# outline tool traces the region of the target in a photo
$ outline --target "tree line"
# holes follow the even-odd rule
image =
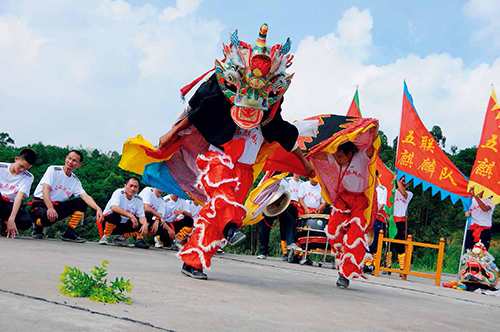
[[[456,272],[465,226],[465,218],[460,200],[454,206],[449,198],[442,201],[439,195],[432,196],[430,189],[424,192],[421,185],[409,189],[414,193],[414,197],[410,203],[408,211],[408,234],[412,234],[415,241],[430,243],[438,243],[441,237],[446,238],[446,248],[444,270],[450,272]],[[135,174],[123,170],[118,167],[121,156],[117,151],[103,152],[96,149],[90,150],[76,147],[85,155],[83,165],[75,171],[87,193],[93,197],[98,205],[103,209],[115,189],[122,187],[126,178]],[[21,147],[16,147],[14,139],[10,137],[8,133],[0,133],[0,162],[12,162],[14,158],[22,148],[29,147],[35,150],[38,155],[37,163],[29,170],[35,178],[32,188],[32,193],[45,171],[51,165],[63,165],[66,156],[73,147],[61,147],[50,145],[45,145],[41,142]],[[475,146],[459,150],[456,146],[451,146],[451,154],[444,152],[464,175],[469,176],[472,170],[477,150]],[[259,245],[258,240],[258,224],[243,229],[249,238],[241,247],[226,249],[236,253],[257,254]],[[397,136],[390,145],[384,132],[380,130],[381,146],[379,154],[382,160],[390,169],[394,170],[397,141]],[[79,229],[81,236],[90,240],[97,240],[99,236],[95,223],[94,211],[89,208]],[[500,209],[495,209],[493,216],[492,239],[490,251],[495,257],[500,259]],[[432,271],[437,253],[429,249],[420,248],[414,252],[415,264]],[[275,227],[271,233],[270,245],[272,249],[271,254],[279,255],[279,227]],[[47,228],[47,237],[60,237],[66,226],[62,221],[51,227]],[[430,132],[444,151],[446,139],[439,126],[434,126]],[[141,190],[145,185],[141,183]]]

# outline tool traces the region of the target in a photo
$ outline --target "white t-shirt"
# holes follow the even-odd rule
[[[156,212],[163,213],[164,209],[164,204],[165,204],[162,196],[156,196],[154,188],[150,187],[146,187],[141,191],[139,195],[142,199],[143,200],[143,204],[147,204],[151,206],[152,209]]]
[[[262,133],[261,126],[259,125],[252,129],[244,129],[237,127],[236,131],[232,139],[245,138],[245,147],[243,152],[241,156],[238,160],[238,162],[249,165],[253,165],[255,161],[259,151],[264,139]],[[221,150],[215,147],[216,146],[211,145],[208,150],[215,151],[219,151]]]
[[[77,197],[85,193],[80,181],[74,173],[69,176],[66,175],[63,169],[63,166],[49,166],[36,188],[34,195],[36,199],[43,199],[42,188],[43,190],[43,184],[48,184],[50,187],[50,200],[54,202],[63,202],[69,199],[73,195]]]
[[[30,172],[26,171],[22,172],[17,175],[12,174],[9,169],[12,164],[10,163],[0,163],[0,193],[3,198],[7,198],[11,202],[13,202],[18,192],[23,192],[27,198],[30,193],[31,186],[34,180],[33,176]]]
[[[400,190],[396,190],[394,204],[394,216],[397,217],[406,217],[406,210],[407,212],[408,205],[411,200],[413,196],[413,192],[407,191],[406,190],[407,196],[406,200],[403,195],[398,191]]]
[[[377,194],[377,204],[380,205],[387,205],[387,190],[384,185],[379,184],[376,188]]]
[[[297,181],[294,180],[293,177],[288,177],[283,180],[285,180],[284,183],[286,183],[287,187],[287,189],[291,195],[291,200],[296,202],[298,201],[298,197],[299,189],[302,183],[304,183],[305,182],[300,179]]]
[[[175,220],[177,216],[174,213],[174,211],[179,209],[188,211],[189,212],[187,204],[184,199],[182,199],[178,197],[177,202],[173,200],[170,195],[166,195],[164,199],[165,205],[164,210],[163,217],[166,222],[171,222]]]
[[[123,209],[127,212],[133,214],[136,218],[140,218],[145,216],[144,207],[142,198],[138,195],[134,195],[130,200],[126,198],[125,189],[119,188],[113,192],[111,199],[108,202],[103,213],[105,215],[112,213],[111,206],[117,206]],[[121,223],[125,223],[129,218],[121,215]]]
[[[191,213],[193,219],[197,216],[202,207],[201,205],[197,205],[192,201],[186,201],[187,205],[188,205],[188,209],[187,211]]]
[[[298,197],[302,198],[305,204],[308,208],[317,209],[324,201],[321,195],[321,186],[319,183],[314,186],[308,181],[301,184],[299,188]]]
[[[481,200],[485,205],[491,207],[491,209],[487,211],[483,211],[474,197],[472,199],[472,203],[470,207],[471,217],[471,224],[477,224],[483,227],[492,227],[492,216],[495,208],[492,204],[492,198],[482,199]]]
[[[369,178],[368,166],[371,159],[366,155],[366,151],[360,151],[354,154],[350,162],[340,167],[332,155],[328,153],[328,159],[330,163],[334,163],[336,165],[339,172],[339,176],[342,177],[342,184],[345,189],[350,192],[355,193],[362,193],[367,189],[368,185],[368,176]]]

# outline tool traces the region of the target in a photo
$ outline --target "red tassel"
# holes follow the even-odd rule
[[[200,81],[209,73],[215,70],[215,65],[214,68],[211,69],[199,77],[191,83],[180,89],[181,94],[181,98],[184,100],[185,95]]]

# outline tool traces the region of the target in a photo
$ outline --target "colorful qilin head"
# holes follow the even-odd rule
[[[459,274],[460,281],[464,283],[476,283],[484,285],[491,288],[495,288],[498,282],[498,270],[494,262],[493,256],[486,251],[486,249],[481,242],[476,243],[472,250],[468,250],[462,257],[462,262],[465,263]]]
[[[223,45],[223,51],[225,58],[221,61],[215,61],[215,70],[219,85],[223,93],[234,105],[231,110],[231,115],[236,124],[242,128],[248,129],[256,127],[261,121],[265,111],[267,111],[280,100],[290,85],[293,75],[288,75],[285,71],[291,64],[293,56],[286,54],[290,51],[291,43],[289,37],[284,44],[277,44],[271,47],[266,47],[266,40],[268,28],[267,24],[263,24],[260,29],[258,38],[255,45],[248,44],[239,40],[237,29],[231,35],[231,42],[229,46]]]

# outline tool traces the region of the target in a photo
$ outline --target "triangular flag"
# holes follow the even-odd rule
[[[493,89],[486,112],[482,133],[476,156],[475,162],[470,176],[469,189],[475,187],[475,193],[484,192],[483,197],[486,198],[492,196],[492,204],[495,205],[500,202],[500,173],[499,169],[500,161],[500,109]]]
[[[413,103],[413,99],[409,92],[405,81],[404,88],[402,114],[395,168],[398,170],[398,179],[406,174],[422,180],[424,190],[431,186],[433,195],[441,191],[461,196],[465,208],[467,208],[469,200],[467,190],[468,180],[451,161],[441,149],[433,137],[426,128],[418,115]]]
[[[359,104],[358,90],[356,90],[353,100],[348,111],[347,116],[360,118],[362,117],[361,114]]]

